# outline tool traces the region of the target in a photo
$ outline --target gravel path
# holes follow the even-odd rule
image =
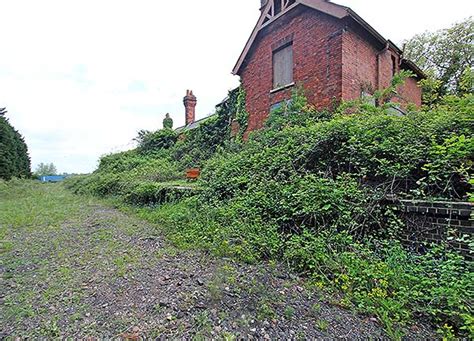
[[[0,272],[2,276],[0,284],[0,338],[16,336],[27,337],[120,338],[135,340],[142,338],[213,339],[227,340],[242,339],[370,339],[388,339],[376,319],[360,316],[339,307],[334,298],[306,288],[304,280],[292,275],[281,266],[273,264],[246,265],[212,257],[202,252],[183,252],[172,247],[160,235],[156,227],[113,209],[85,202],[77,219],[54,226],[47,225],[33,229],[14,229],[8,236],[15,246],[10,252],[1,254]],[[432,331],[420,326],[410,328],[408,339],[433,339]]]

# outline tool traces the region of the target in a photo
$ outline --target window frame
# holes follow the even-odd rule
[[[294,56],[293,41],[289,41],[282,45],[272,51],[272,92],[289,87],[290,86],[294,85]],[[291,79],[284,84],[278,84],[276,81],[276,65],[275,63],[276,59],[276,55],[288,48],[291,53]]]

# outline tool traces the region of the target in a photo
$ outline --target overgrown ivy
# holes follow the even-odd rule
[[[206,161],[214,155],[218,150],[235,141],[241,142],[242,138],[248,127],[248,114],[245,108],[245,92],[240,86],[236,89],[229,91],[228,97],[220,104],[216,108],[216,112],[208,118],[201,121],[198,126],[191,129],[185,128],[177,132],[169,129],[166,125],[164,129],[153,132],[145,131],[140,131],[136,140],[138,144],[137,150],[144,155],[161,155],[165,149],[169,156],[178,162],[182,171],[187,168],[192,167],[202,167]],[[234,120],[238,122],[239,126],[239,131],[236,137],[231,136],[231,125]]]
[[[249,114],[246,108],[246,94],[245,90],[240,86],[237,90],[237,97],[235,103],[234,108],[230,107],[229,110],[231,112],[235,110],[235,119],[239,127],[239,131],[236,137],[240,142],[248,128],[249,120]],[[232,95],[235,96],[235,94]]]

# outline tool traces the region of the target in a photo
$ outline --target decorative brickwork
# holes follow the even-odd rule
[[[474,259],[474,255],[470,253],[469,246],[467,240],[474,238],[474,204],[470,203],[444,202],[410,201],[401,201],[401,217],[405,224],[403,239],[407,244],[418,249],[423,248],[423,242],[433,243],[448,242],[450,246],[470,259]]]

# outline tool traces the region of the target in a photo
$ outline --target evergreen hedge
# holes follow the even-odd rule
[[[7,118],[4,115],[0,114],[0,179],[9,180],[14,177],[31,177],[31,162],[28,153],[28,149],[23,137],[9,122]]]

